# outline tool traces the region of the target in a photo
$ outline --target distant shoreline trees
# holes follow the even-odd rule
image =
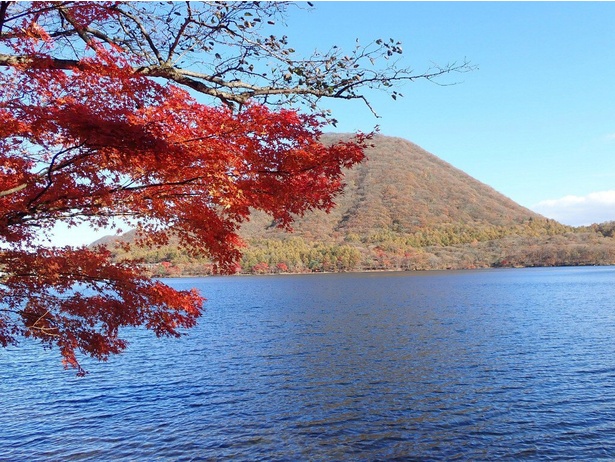
[[[459,226],[449,228],[445,231],[428,230],[412,234],[383,232],[341,241],[312,241],[296,236],[279,239],[249,239],[237,271],[244,274],[267,274],[324,272],[437,270],[515,267],[571,266],[615,265],[615,238],[608,236],[612,224],[594,225],[590,227],[574,228],[549,220],[533,220],[508,230],[503,227],[485,227],[483,231]],[[132,255],[116,249],[116,259],[143,260],[152,275],[160,277],[201,276],[213,274],[211,262],[206,259],[192,259],[172,246],[159,249],[132,249]],[[596,230],[603,230],[606,235]]]

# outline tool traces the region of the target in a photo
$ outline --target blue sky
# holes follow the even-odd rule
[[[376,120],[366,106],[353,102],[332,102],[328,104],[339,121],[337,131],[369,131],[378,124],[382,134],[408,139],[526,207],[567,224],[576,225],[615,220],[615,2],[314,2],[314,9],[290,9],[285,33],[293,47],[308,55],[315,49],[325,50],[334,44],[350,50],[358,39],[365,44],[378,38],[393,38],[403,43],[402,64],[413,68],[419,73],[428,69],[433,62],[441,64],[469,59],[479,70],[446,78],[442,82],[456,85],[440,86],[427,82],[414,82],[400,88],[405,97],[394,101],[384,94],[374,93],[368,95],[380,117]],[[59,231],[56,243],[89,243],[99,235],[84,231],[76,234]]]
[[[403,62],[419,72],[425,70],[434,62],[441,64],[467,59],[480,68],[472,73],[455,75],[442,81],[458,85],[440,86],[425,82],[407,84],[401,90],[405,97],[396,101],[387,96],[372,93],[371,99],[381,118],[375,119],[366,107],[353,103],[329,104],[338,120],[339,131],[369,130],[378,123],[382,134],[402,137],[415,143],[525,206],[568,224],[578,225],[615,219],[615,3],[607,2],[316,2],[312,11],[291,11],[286,32],[291,43],[308,50],[334,44],[351,49],[357,37],[366,45],[371,39],[392,37],[403,42]]]

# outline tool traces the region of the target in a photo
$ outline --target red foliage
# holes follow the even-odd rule
[[[42,8],[37,22],[32,16],[25,16],[22,36],[0,35],[1,44],[33,59],[1,69],[0,78],[0,345],[16,344],[20,336],[39,338],[46,346],[58,346],[66,364],[83,372],[75,354],[80,352],[102,360],[125,349],[126,342],[118,337],[120,327],[143,325],[160,335],[178,335],[180,328],[195,325],[203,300],[197,293],[178,291],[146,278],[141,268],[131,263],[111,264],[109,252],[101,248],[41,248],[40,243],[56,222],[109,226],[113,218],[120,217],[138,228],[139,244],[162,245],[173,235],[193,254],[208,254],[215,260],[217,272],[234,272],[240,257],[238,227],[256,208],[270,213],[280,226],[289,229],[294,216],[315,208],[329,210],[342,186],[342,169],[362,160],[365,137],[327,147],[319,142],[322,123],[314,116],[286,109],[272,110],[260,104],[249,104],[238,111],[198,103],[186,90],[136,74],[116,48],[92,43],[87,54],[72,69],[59,69],[47,57],[53,45],[41,26],[46,9]],[[89,2],[71,9],[74,21],[86,24],[108,11]]]
[[[265,262],[260,262],[253,266],[252,271],[253,273],[258,274],[265,274],[270,272],[270,268],[268,264]]]

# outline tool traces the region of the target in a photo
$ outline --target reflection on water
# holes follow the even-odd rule
[[[209,300],[201,325],[184,338],[159,340],[143,330],[130,333],[133,342],[127,353],[104,364],[87,364],[91,374],[83,380],[59,369],[55,353],[21,350],[0,351],[0,460],[382,460],[607,459],[615,457],[615,313],[615,268],[560,268],[486,271],[216,278],[168,281],[181,288],[198,285]]]

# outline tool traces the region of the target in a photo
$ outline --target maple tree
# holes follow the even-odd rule
[[[436,68],[417,76],[388,62],[402,51],[399,42],[378,40],[345,56],[338,47],[308,58],[297,58],[287,39],[263,32],[283,16],[288,4],[272,3],[27,2],[0,2],[0,346],[16,345],[22,336],[40,340],[46,347],[58,346],[65,365],[85,374],[77,355],[82,354],[103,360],[127,347],[119,332],[124,326],[145,326],[159,335],[177,336],[201,315],[204,298],[195,291],[178,291],[147,277],[138,262],[112,262],[110,252],[102,247],[53,247],[48,240],[56,223],[118,229],[117,218],[137,229],[138,245],[166,245],[172,235],[189,254],[211,256],[218,272],[231,273],[236,269],[242,243],[236,232],[254,208],[269,213],[280,227],[290,229],[293,218],[315,208],[329,210],[343,185],[343,170],[361,161],[369,135],[357,134],[353,139],[327,146],[320,142],[321,130],[333,119],[317,105],[322,98],[361,99],[369,106],[364,90],[379,87],[398,97],[394,84],[402,80],[433,79],[448,72],[469,70],[468,63]]]

